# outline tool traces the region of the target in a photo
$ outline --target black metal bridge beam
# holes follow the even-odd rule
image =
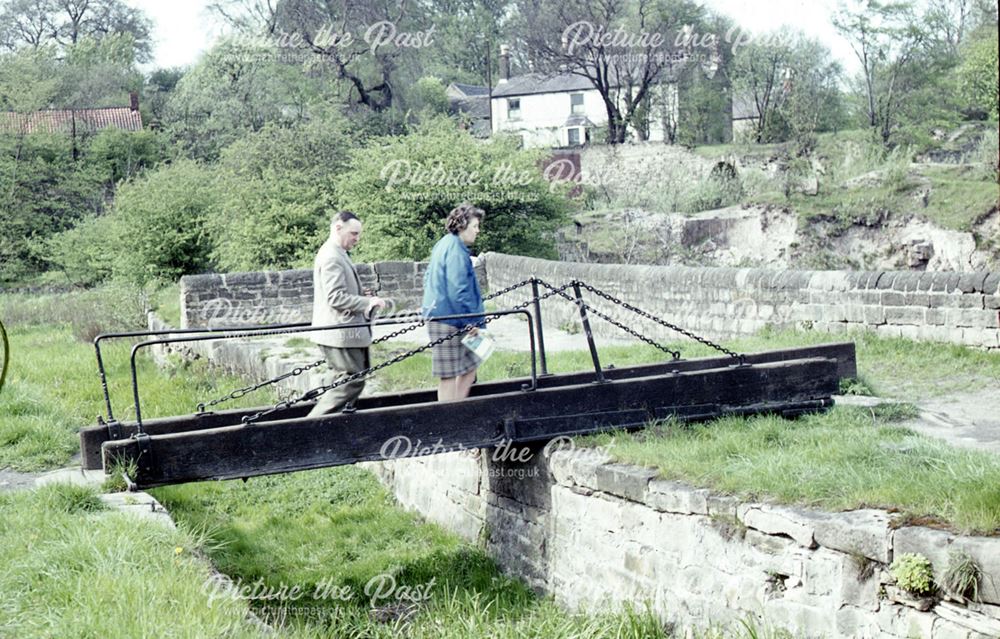
[[[704,369],[674,371],[593,384],[591,372],[586,382],[525,391],[498,392],[449,403],[432,401],[372,408],[351,413],[226,426],[104,442],[102,448],[105,468],[116,462],[133,462],[139,467],[133,483],[140,488],[195,481],[230,479],[492,446],[510,439],[515,442],[548,440],[565,435],[593,433],[617,427],[639,427],[651,420],[674,416],[681,421],[760,412],[795,413],[827,407],[839,386],[839,364],[835,358],[813,357],[740,366],[725,365]]]

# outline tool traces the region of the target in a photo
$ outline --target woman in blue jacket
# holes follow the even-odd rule
[[[447,234],[434,245],[424,280],[423,314],[429,319],[428,332],[432,341],[454,334],[468,325],[474,325],[469,333],[474,335],[485,322],[480,318],[432,320],[435,316],[475,313],[482,313],[484,309],[480,287],[473,268],[469,248],[478,236],[484,211],[468,203],[462,203],[450,212],[446,221]],[[451,401],[467,397],[480,361],[462,342],[459,336],[432,347],[432,374],[439,378],[438,401]]]

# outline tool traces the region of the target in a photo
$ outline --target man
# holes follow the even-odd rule
[[[348,253],[359,241],[363,224],[351,211],[341,211],[332,218],[330,236],[317,253],[314,263],[314,300],[312,326],[365,323],[372,311],[386,307],[386,300],[376,296],[366,296],[361,286],[360,279]],[[370,368],[369,348],[372,338],[370,326],[351,328],[330,330],[314,334],[313,341],[318,344],[336,379]],[[309,417],[336,411],[353,404],[364,388],[365,379],[358,379],[330,390],[321,395]]]

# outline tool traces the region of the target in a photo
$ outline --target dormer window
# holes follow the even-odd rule
[[[508,119],[515,120],[521,118],[520,102],[520,98],[510,98],[507,100],[508,114]]]
[[[584,108],[584,97],[582,93],[575,93],[570,95],[571,101],[571,114],[576,115],[582,115],[585,113]]]

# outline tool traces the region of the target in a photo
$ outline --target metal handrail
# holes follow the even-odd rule
[[[154,345],[175,343],[263,336],[269,335],[357,328],[371,328],[375,326],[413,323],[413,317],[402,319],[380,320],[372,322],[345,324],[315,327],[311,325],[273,325],[269,327],[256,327],[248,331],[243,329],[224,335],[198,335],[190,337],[183,337],[149,340],[133,345],[130,357],[130,366],[137,430],[142,433],[142,424],[136,362],[136,356],[140,349]],[[467,319],[516,314],[525,314],[528,319],[528,329],[531,359],[531,390],[537,389],[536,349],[532,314],[525,309],[508,309],[489,312],[433,316],[425,319],[435,321],[453,319]],[[185,333],[198,332],[186,328]]]

